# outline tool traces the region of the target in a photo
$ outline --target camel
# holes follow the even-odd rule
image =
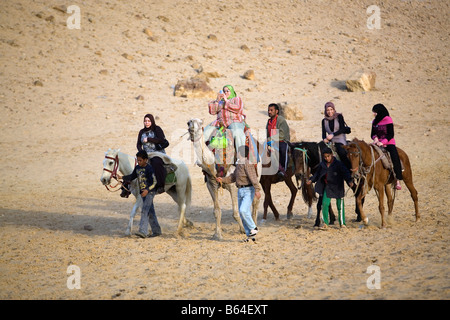
[[[238,209],[237,190],[235,183],[225,184],[224,182],[221,186],[216,180],[217,172],[214,153],[209,149],[205,143],[202,126],[203,121],[194,117],[187,122],[188,128],[189,138],[193,144],[196,156],[197,156],[197,165],[204,171],[207,188],[212,198],[214,205],[214,214],[216,222],[215,232],[212,238],[215,240],[223,240],[221,225],[221,214],[222,216],[219,200],[219,190],[222,188],[229,192],[232,200],[233,218],[238,222],[240,231],[241,233],[245,233]],[[252,216],[256,225],[257,211],[260,200],[255,197],[252,206]],[[225,176],[231,174],[235,168],[233,164],[228,164],[224,166]]]

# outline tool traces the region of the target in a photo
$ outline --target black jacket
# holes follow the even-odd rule
[[[123,176],[123,180],[128,183],[137,178],[138,180],[138,184],[141,192],[145,189],[149,190],[150,191],[155,188],[156,182],[154,171],[151,165],[149,164],[148,164],[144,167],[142,167],[138,165],[137,164],[133,171],[130,175]]]
[[[323,195],[325,189],[328,198],[343,198],[345,195],[344,184],[344,180],[349,184],[352,180],[349,170],[345,166],[342,162],[333,157],[333,161],[328,168],[324,160],[321,162],[319,168],[314,175],[310,180],[315,183],[316,181],[315,190],[319,195]]]

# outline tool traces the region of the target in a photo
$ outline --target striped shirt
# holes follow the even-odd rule
[[[236,122],[243,122],[246,116],[243,112],[243,100],[239,97],[234,97],[234,98],[227,100],[224,105],[223,101],[218,102],[217,100],[210,101],[208,105],[210,115],[217,115],[217,118],[211,125],[218,127],[222,125],[227,128],[231,123]]]

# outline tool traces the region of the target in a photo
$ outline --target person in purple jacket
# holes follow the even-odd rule
[[[386,108],[383,104],[377,104],[373,106],[372,111],[375,117],[372,123],[371,136],[374,144],[384,147],[389,153],[391,158],[396,179],[397,179],[395,188],[398,190],[401,190],[400,180],[403,180],[402,174],[402,170],[400,160],[396,146],[394,135],[394,126],[393,121],[389,114],[388,110]]]

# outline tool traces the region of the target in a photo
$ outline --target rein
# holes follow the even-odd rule
[[[364,177],[364,187],[368,187],[366,189],[370,191],[369,185],[367,177],[371,170],[373,171],[372,176],[372,183],[374,183],[375,179],[375,164],[382,158],[375,159],[374,150],[374,149],[370,144],[369,147],[371,151],[371,162],[369,166],[364,165],[361,149],[359,145],[355,143],[356,146],[358,150],[358,153],[356,153],[359,157],[359,165],[356,169],[351,169],[352,173],[357,171],[360,177],[357,182],[357,186],[360,186],[360,182]],[[354,192],[355,195],[358,190],[358,188],[357,187]],[[348,154],[355,154],[355,152],[351,152]]]
[[[118,183],[113,186],[111,182],[109,185],[110,186],[106,185],[105,186],[106,189],[111,192],[115,192],[119,190],[123,187],[124,188],[128,191],[130,191],[129,189],[125,187],[122,180],[117,177],[117,173],[119,166],[119,159],[117,154],[115,158],[109,156],[105,156],[105,159],[109,159],[115,161],[114,165],[113,170],[108,170],[110,169],[103,168],[104,171],[111,173],[111,178],[116,180],[117,182]],[[136,164],[136,158],[135,160],[135,166]],[[120,186],[120,187],[117,186],[121,185]]]

